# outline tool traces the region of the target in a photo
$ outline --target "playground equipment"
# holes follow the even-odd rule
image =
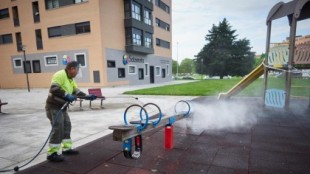
[[[263,100],[266,106],[282,108],[289,109],[289,104],[291,92],[291,83],[293,75],[293,70],[297,68],[293,67],[296,65],[301,65],[310,64],[310,35],[307,36],[309,39],[302,43],[295,44],[296,38],[296,34],[297,22],[303,20],[310,18],[310,0],[294,0],[287,3],[280,2],[274,5],[270,11],[267,18],[267,36],[266,49],[267,57],[264,62],[251,72],[237,84],[233,87],[226,93],[219,94],[219,99],[228,98],[238,93],[259,77],[264,74],[264,87]],[[289,39],[287,43],[282,43],[272,47],[270,47],[272,21],[283,17],[287,17],[289,22],[290,30],[290,35]],[[285,90],[279,89],[267,89],[268,72],[273,70],[280,71],[285,75]],[[310,100],[309,103],[310,106]]]
[[[155,129],[156,128],[160,128],[165,127],[165,147],[169,149],[173,148],[173,123],[178,120],[189,117],[191,112],[191,106],[189,101],[181,100],[175,104],[175,115],[164,116],[159,106],[153,103],[148,103],[142,106],[135,104],[131,105],[125,109],[124,116],[124,125],[111,126],[108,128],[113,130],[113,141],[119,141],[123,142],[123,153],[126,158],[131,159],[136,159],[140,157],[142,153],[142,134]],[[140,117],[140,120],[134,121],[128,121],[127,117],[129,109],[138,108],[138,113]],[[155,114],[149,117],[146,107],[150,105],[154,106],[158,109],[158,113]],[[134,137],[135,147],[132,153],[132,143]],[[183,104],[181,109],[177,108],[181,104]]]
[[[267,36],[266,53],[268,53],[268,59],[264,61],[266,65],[264,69],[264,93],[263,98],[267,107],[269,103],[267,102],[270,94],[274,93],[277,96],[285,95],[286,96],[281,99],[284,100],[284,105],[282,105],[285,109],[289,109],[289,104],[291,91],[292,72],[294,65],[301,64],[310,64],[310,41],[301,44],[295,45],[296,38],[296,34],[297,22],[303,20],[310,18],[310,0],[294,0],[287,3],[280,2],[274,5],[274,7],[270,11],[267,18]],[[290,30],[290,34],[287,46],[277,46],[273,48],[270,48],[271,31],[272,21],[283,17],[287,17],[289,22]],[[277,89],[273,90],[267,89],[268,71],[275,68],[280,68],[280,70],[284,71],[286,76],[285,81],[285,91]],[[274,58],[272,62],[272,58]],[[273,106],[272,104],[269,106]]]
[[[263,75],[264,71],[264,66],[265,65],[261,64],[257,67],[251,72],[246,76],[238,83],[234,86],[227,92],[226,93],[222,93],[219,95],[219,99],[225,99],[237,94],[245,88],[262,75]]]

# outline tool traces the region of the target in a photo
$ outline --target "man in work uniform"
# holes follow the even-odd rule
[[[82,97],[88,100],[93,100],[97,98],[95,95],[87,95],[83,92],[78,89],[76,83],[73,79],[77,74],[79,70],[79,63],[75,61],[67,62],[66,68],[57,72],[53,75],[50,88],[48,97],[46,101],[46,105],[45,107],[47,116],[51,123],[52,127],[52,131],[49,143],[49,147],[47,153],[47,160],[54,162],[59,162],[64,160],[64,155],[76,155],[80,153],[72,148],[72,141],[70,136],[71,132],[71,124],[69,116],[66,107],[62,111],[61,109],[65,104],[66,102],[70,102],[74,101],[78,97]]]

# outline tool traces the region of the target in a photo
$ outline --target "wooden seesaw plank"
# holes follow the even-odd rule
[[[113,140],[116,141],[123,141],[134,137],[140,134],[142,134],[150,131],[155,129],[156,128],[162,128],[166,126],[167,124],[171,124],[175,122],[176,121],[189,117],[191,114],[187,115],[186,116],[187,112],[182,112],[174,115],[168,116],[164,116],[162,117],[160,122],[154,127],[153,125],[148,123],[147,127],[144,129],[140,131],[138,131],[138,126],[141,124],[133,125],[125,125],[111,126],[108,128],[113,130]],[[157,120],[155,119],[154,119],[155,121]]]
[[[148,124],[152,124],[153,122],[157,122],[159,118],[159,113],[153,115],[147,118],[150,118],[148,120]],[[130,121],[129,123],[132,124],[144,124],[145,123],[145,119],[141,120]]]

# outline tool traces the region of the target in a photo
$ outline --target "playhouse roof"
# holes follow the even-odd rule
[[[281,2],[278,3],[273,6],[268,15],[266,22],[267,23],[273,20],[287,16],[290,22],[290,24],[293,16],[294,15],[297,19],[297,21],[303,20],[309,18],[310,18],[310,0],[294,0],[287,3]]]

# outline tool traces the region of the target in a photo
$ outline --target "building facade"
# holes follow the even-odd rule
[[[31,88],[49,87],[52,75],[57,71],[64,68],[68,61],[77,60],[80,64],[80,70],[76,80],[81,87],[97,87],[123,85],[132,85],[156,83],[171,81],[172,73],[172,51],[171,44],[172,40],[171,25],[172,20],[171,11],[171,0],[1,0],[0,9],[0,88],[27,88],[27,77]]]

